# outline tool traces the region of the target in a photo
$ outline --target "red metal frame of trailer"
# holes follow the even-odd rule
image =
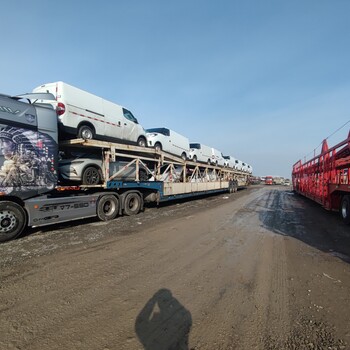
[[[293,189],[297,192],[319,203],[328,210],[337,210],[341,209],[344,221],[350,212],[350,131],[347,139],[328,149],[327,140],[323,140],[321,153],[310,160],[303,163],[301,160],[294,164],[292,173]]]

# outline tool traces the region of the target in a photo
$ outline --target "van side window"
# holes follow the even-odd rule
[[[136,124],[138,124],[138,122],[136,118],[135,118],[131,112],[124,108],[123,109],[123,114],[125,118],[135,123]]]

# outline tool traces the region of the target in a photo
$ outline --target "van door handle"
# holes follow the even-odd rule
[[[118,123],[118,126],[122,125],[121,124],[120,120]]]
[[[124,123],[125,127],[127,124],[128,123]]]

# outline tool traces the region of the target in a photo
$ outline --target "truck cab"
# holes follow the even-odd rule
[[[55,112],[49,102],[54,100],[54,95],[45,93],[28,94],[11,97],[6,95],[0,95],[0,190],[3,196],[13,196],[23,199],[52,190],[55,186],[57,182],[57,159],[58,155],[57,134],[57,117]],[[40,99],[43,103],[37,103]]]

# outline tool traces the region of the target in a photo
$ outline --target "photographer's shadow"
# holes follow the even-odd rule
[[[137,335],[145,350],[188,350],[188,345],[189,335],[192,324],[192,319],[191,314],[172,294],[170,290],[166,289],[159,289],[146,304],[137,317],[135,324],[135,330]]]

